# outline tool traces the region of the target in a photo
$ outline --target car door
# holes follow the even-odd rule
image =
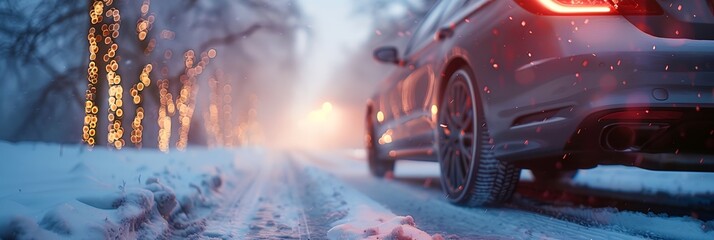
[[[433,38],[443,18],[443,13],[459,1],[442,1],[437,3],[415,31],[411,40],[408,44],[403,58],[407,64],[403,68],[408,72],[395,85],[389,96],[392,113],[396,115],[398,127],[394,129],[394,138],[403,143],[399,152],[400,157],[422,156],[430,154],[433,147],[433,136],[432,105],[434,95],[432,90],[436,81],[435,65],[440,59],[438,42]]]

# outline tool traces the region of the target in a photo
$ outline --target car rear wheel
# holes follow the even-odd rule
[[[375,134],[375,131],[371,116],[372,116],[371,111],[368,110],[366,120],[366,138],[367,156],[368,164],[370,172],[373,176],[381,178],[385,176],[389,173],[394,171],[395,161],[390,159],[385,159],[380,157],[376,148],[378,143],[378,139]]]
[[[442,95],[441,102],[438,113],[438,154],[441,171],[441,180],[442,188],[449,201],[458,205],[477,206],[499,203],[509,200],[515,190],[520,174],[520,170],[512,165],[498,160],[494,158],[493,147],[493,142],[488,133],[488,129],[483,116],[480,100],[476,95],[470,73],[465,69],[460,69],[451,75]]]

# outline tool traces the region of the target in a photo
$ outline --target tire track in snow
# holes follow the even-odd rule
[[[300,179],[296,176],[296,172],[301,171],[295,165],[292,157],[285,153],[283,161],[286,161],[282,165],[284,170],[281,175],[284,177],[286,185],[290,194],[290,198],[297,208],[297,212],[299,220],[298,226],[296,226],[300,235],[300,239],[316,239],[312,234],[310,224],[311,223],[305,211],[305,205],[303,196],[301,194],[302,187]]]
[[[236,182],[234,186],[231,187],[230,192],[223,192],[226,194],[225,199],[222,203],[211,212],[207,219],[207,229],[204,231],[203,236],[209,238],[217,238],[226,239],[235,238],[242,235],[242,226],[245,222],[243,218],[237,217],[251,209],[245,209],[243,200],[247,200],[246,196],[250,190],[255,188],[257,178],[260,176],[263,170],[263,166],[259,164],[257,171],[251,171],[249,175],[247,174],[241,179]]]
[[[327,235],[327,231],[331,229],[331,224],[343,218],[347,215],[346,211],[340,209],[347,204],[342,198],[339,190],[312,176],[307,173],[304,165],[301,161],[297,160],[295,154],[288,155],[288,164],[292,170],[289,174],[291,178],[295,191],[294,192],[302,205],[302,215],[305,221],[306,228],[313,236],[318,237],[312,239],[325,239]]]
[[[222,206],[218,207],[208,219],[208,227],[203,236],[209,238],[234,239],[310,239],[309,231],[305,226],[306,219],[301,212],[302,206],[296,200],[293,187],[287,173],[291,172],[281,161],[285,161],[272,154],[259,159],[254,159],[253,174],[249,177],[240,180],[240,184],[233,188],[234,192],[230,193]]]
[[[290,159],[283,153],[278,156],[274,156],[266,161],[271,167],[270,178],[259,194],[258,212],[253,216],[250,231],[245,238],[249,239],[315,239],[311,234],[304,208],[300,198],[297,192],[299,191],[294,174],[295,170],[290,163]]]

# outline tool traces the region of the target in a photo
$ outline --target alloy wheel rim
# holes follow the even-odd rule
[[[466,185],[471,177],[471,169],[473,165],[476,146],[475,136],[476,116],[476,111],[474,105],[474,98],[470,84],[462,72],[461,74],[456,74],[447,87],[442,102],[439,115],[439,142],[439,154],[441,169],[442,179],[445,189],[450,196],[459,196],[463,195]]]

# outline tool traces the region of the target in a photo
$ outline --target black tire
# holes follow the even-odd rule
[[[376,177],[383,178],[389,173],[394,171],[395,164],[395,160],[380,158],[379,155],[378,150],[376,149],[378,138],[375,137],[375,130],[373,125],[372,112],[368,109],[366,119],[366,139],[367,157],[369,169],[371,174]]]
[[[488,131],[480,101],[469,70],[463,68],[456,71],[450,76],[441,96],[441,103],[438,113],[437,141],[439,162],[441,167],[441,180],[442,188],[449,201],[455,204],[474,207],[501,203],[510,200],[520,178],[520,170],[511,164],[500,161],[494,157],[493,149],[494,145]]]
[[[534,182],[547,184],[572,181],[577,174],[578,170],[568,170],[546,169],[532,169],[531,171],[533,175]]]

